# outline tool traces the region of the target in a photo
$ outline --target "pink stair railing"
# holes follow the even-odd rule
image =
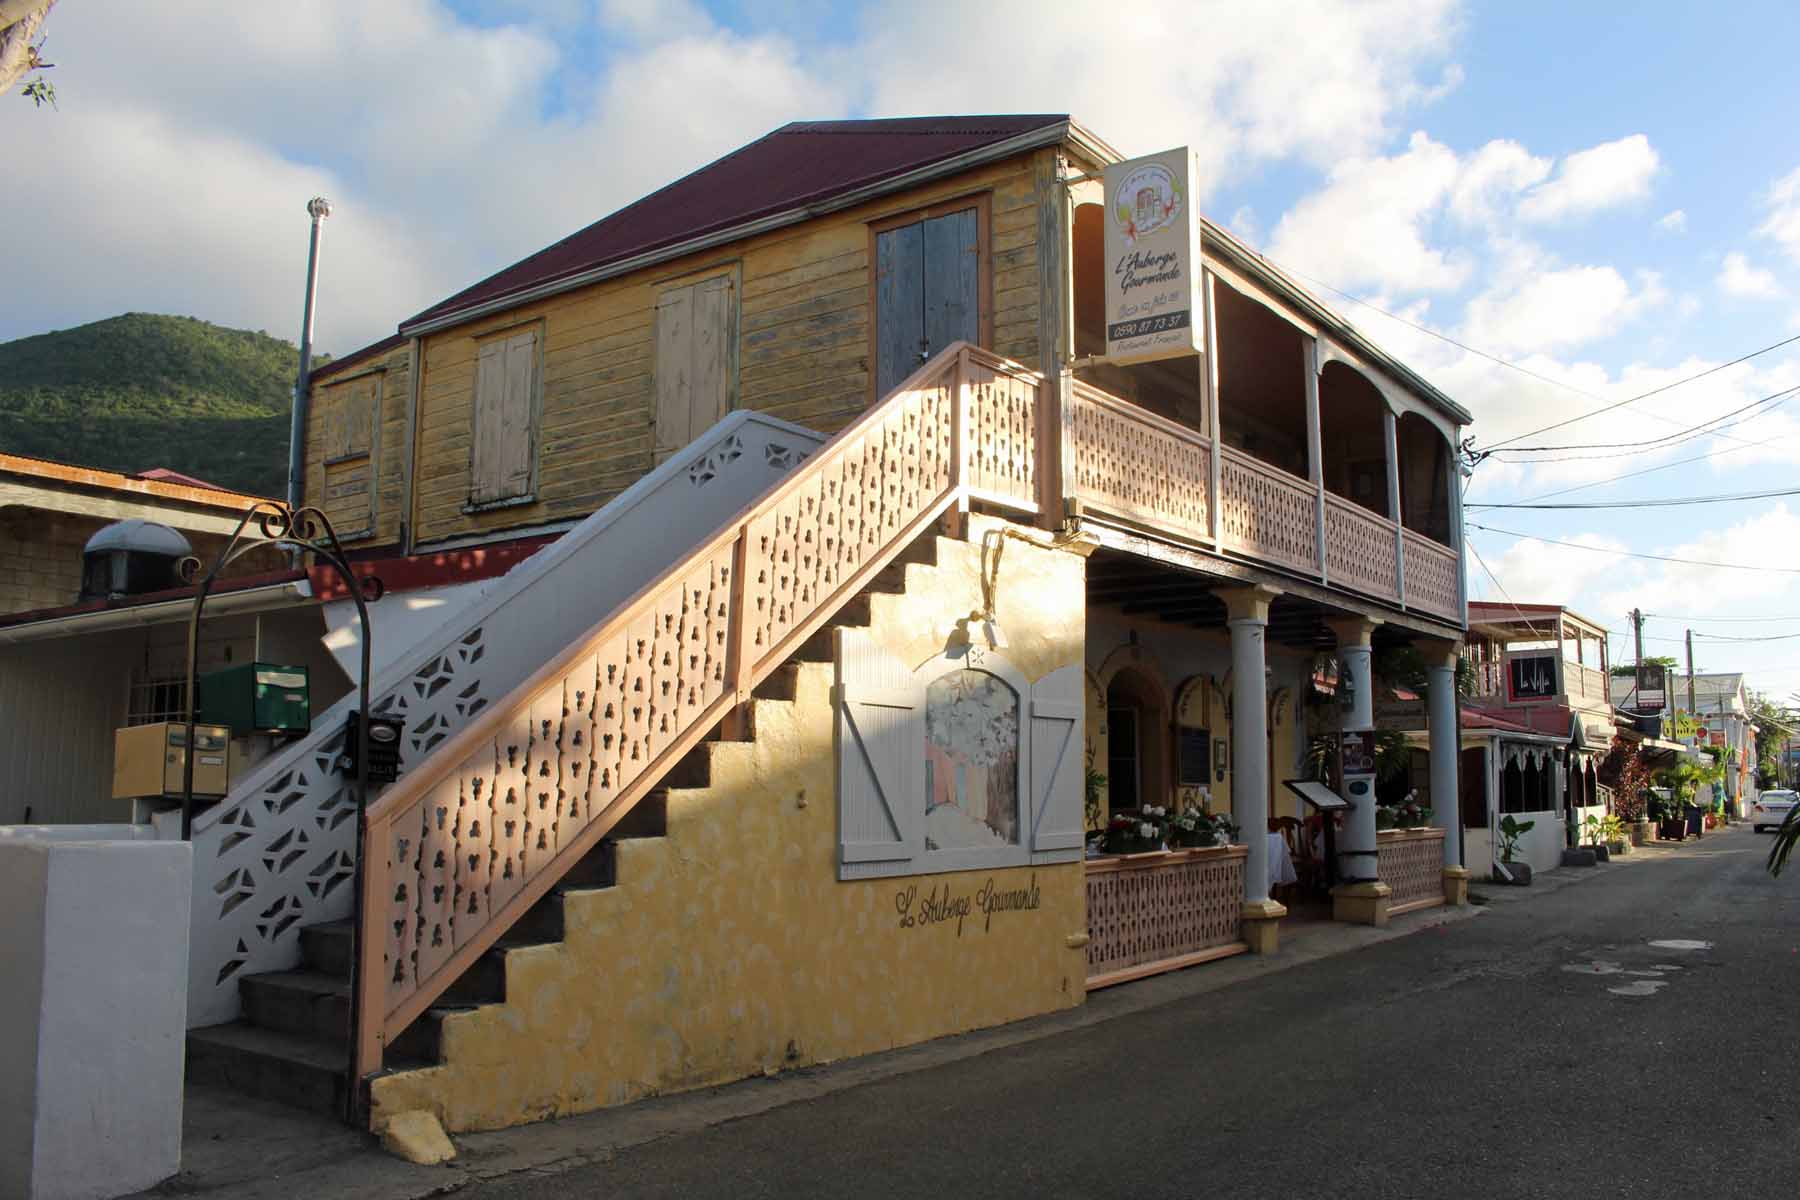
[[[1038,374],[960,342],[939,354],[712,538],[660,576],[450,740],[382,796],[366,815],[354,1040],[355,1072],[359,1079],[381,1068],[384,1050],[619,822],[713,728],[749,700],[752,690],[949,508],[977,498],[1027,513],[1037,509]]]

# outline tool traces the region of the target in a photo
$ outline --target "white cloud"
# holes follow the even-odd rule
[[[1767,214],[1765,220],[1757,229],[1758,233],[1775,241],[1793,262],[1800,263],[1800,167],[1773,183],[1763,198],[1763,204]]]
[[[1473,297],[1467,306],[1464,328],[1471,343],[1496,353],[1520,350],[1543,351],[1576,346],[1613,334],[1644,307],[1659,303],[1667,296],[1655,276],[1641,277],[1636,289],[1612,266],[1574,266],[1556,269],[1534,270],[1516,282],[1499,284]]]
[[[1767,270],[1753,266],[1743,253],[1731,252],[1725,255],[1721,269],[1716,278],[1716,285],[1721,292],[1732,297],[1767,300],[1780,298],[1783,292],[1774,275]]]
[[[1478,224],[1490,221],[1509,209],[1519,193],[1545,179],[1551,170],[1551,160],[1533,156],[1519,143],[1509,140],[1495,140],[1483,146],[1462,167],[1451,191],[1450,213],[1466,224]]]
[[[1687,224],[1687,215],[1683,209],[1676,209],[1667,213],[1656,222],[1657,227],[1662,231],[1674,234],[1686,233]]]
[[[1547,222],[1584,215],[1648,196],[1650,182],[1659,167],[1659,156],[1645,135],[1636,134],[1566,156],[1553,178],[1535,187],[1519,204],[1518,214],[1522,220]]]
[[[1206,155],[1208,186],[1247,165],[1291,158],[1323,164],[1379,148],[1397,115],[1455,87],[1456,0],[1311,3],[1304,14],[1219,0],[1096,21],[1091,6],[1007,0],[973,9],[957,0],[876,0],[840,42],[822,42],[825,12],[817,0],[755,5],[725,29],[692,0],[467,0],[454,10],[440,0],[321,0],[299,5],[173,0],[163,5],[61,5],[53,19],[61,110],[0,105],[0,142],[34,167],[9,176],[0,204],[10,228],[32,230],[9,244],[7,277],[32,280],[33,305],[0,306],[0,339],[138,309],[167,309],[292,336],[299,322],[308,195],[326,191],[338,205],[327,230],[318,327],[322,347],[338,354],[391,332],[398,320],[789,120],[900,113],[1070,111],[1130,152],[1192,142]],[[1167,62],[1153,105],[1117,71],[1092,70],[1096,57],[1115,63]],[[957,38],[920,37],[920,29],[957,29]],[[993,69],[996,45],[1008,47],[1006,70]],[[793,36],[762,31],[775,20],[796,30]]]
[[[1470,264],[1427,244],[1424,227],[1457,183],[1459,168],[1456,153],[1422,133],[1413,133],[1405,152],[1395,156],[1348,159],[1332,170],[1327,186],[1302,200],[1279,220],[1270,243],[1271,257],[1340,287],[1351,288],[1366,284],[1405,290],[1441,290],[1459,287],[1469,274]]]
[[[1204,189],[1244,164],[1290,157],[1322,165],[1375,150],[1390,133],[1393,117],[1434,90],[1418,81],[1420,70],[1444,60],[1455,31],[1456,5],[1448,0],[1398,0],[1385,4],[1328,3],[1248,5],[1222,0],[1099,11],[1089,3],[1001,0],[975,5],[959,0],[884,3],[866,15],[867,36],[850,64],[868,80],[870,109],[878,115],[994,111],[1069,112],[1130,155],[1190,143],[1201,155]],[[920,36],[924,30],[954,31],[954,36]],[[1004,47],[1004,65],[996,67],[996,49]]]
[[[1247,244],[1253,246],[1259,245],[1261,241],[1261,227],[1254,209],[1248,205],[1243,205],[1234,211],[1226,223],[1228,229]]]
[[[1478,531],[1471,537],[1493,577],[1479,567],[1470,578],[1480,599],[1505,603],[1570,603],[1571,597],[1616,573],[1621,560],[1614,554],[1595,553],[1628,549],[1624,541],[1596,533],[1559,534],[1554,542],[1530,538],[1515,540],[1496,559],[1492,552],[1497,536]]]

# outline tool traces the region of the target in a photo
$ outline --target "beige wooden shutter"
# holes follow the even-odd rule
[[[1030,699],[1029,790],[1032,806],[1031,849],[1036,852],[1081,850],[1086,835],[1083,796],[1085,759],[1081,729],[1084,705],[1083,674],[1079,666],[1069,665],[1052,672],[1032,686]]]
[[[693,362],[689,438],[697,437],[726,416],[731,404],[731,352],[735,339],[735,289],[731,276],[720,276],[694,284],[693,317]]]
[[[538,384],[538,352],[537,333],[534,329],[507,338],[505,384],[501,413],[498,473],[503,498],[525,497],[531,493],[535,453],[533,420]]]
[[[665,291],[658,303],[656,314],[655,402],[653,448],[654,462],[658,464],[692,440],[691,415],[693,405],[694,329],[694,287],[686,286]]]
[[[538,382],[537,331],[531,330],[483,342],[479,351],[471,453],[471,503],[478,505],[529,496],[532,490],[535,443],[534,417]]]
[[[865,631],[841,627],[836,630],[836,686],[840,875],[851,877],[903,873],[922,850],[922,811],[925,803],[918,769],[924,753],[923,695],[910,670],[877,647]]]
[[[500,338],[481,343],[479,348],[475,399],[471,436],[471,470],[470,499],[473,504],[491,503],[501,497],[498,468],[503,400],[506,384],[507,344]]]

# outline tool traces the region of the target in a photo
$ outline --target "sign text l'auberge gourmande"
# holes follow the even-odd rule
[[[1106,210],[1104,240],[1108,269],[1106,289],[1106,358],[1117,363],[1140,362],[1198,353],[1203,345],[1199,224],[1193,201],[1194,165],[1190,149],[1183,147],[1106,167],[1104,182]]]

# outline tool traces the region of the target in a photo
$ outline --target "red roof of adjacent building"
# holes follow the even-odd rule
[[[927,117],[874,120],[798,122],[788,124],[452,296],[402,323],[401,330],[495,300],[756,220],[822,203],[859,189],[1036,131],[1066,125],[1069,116],[1041,114]]]

